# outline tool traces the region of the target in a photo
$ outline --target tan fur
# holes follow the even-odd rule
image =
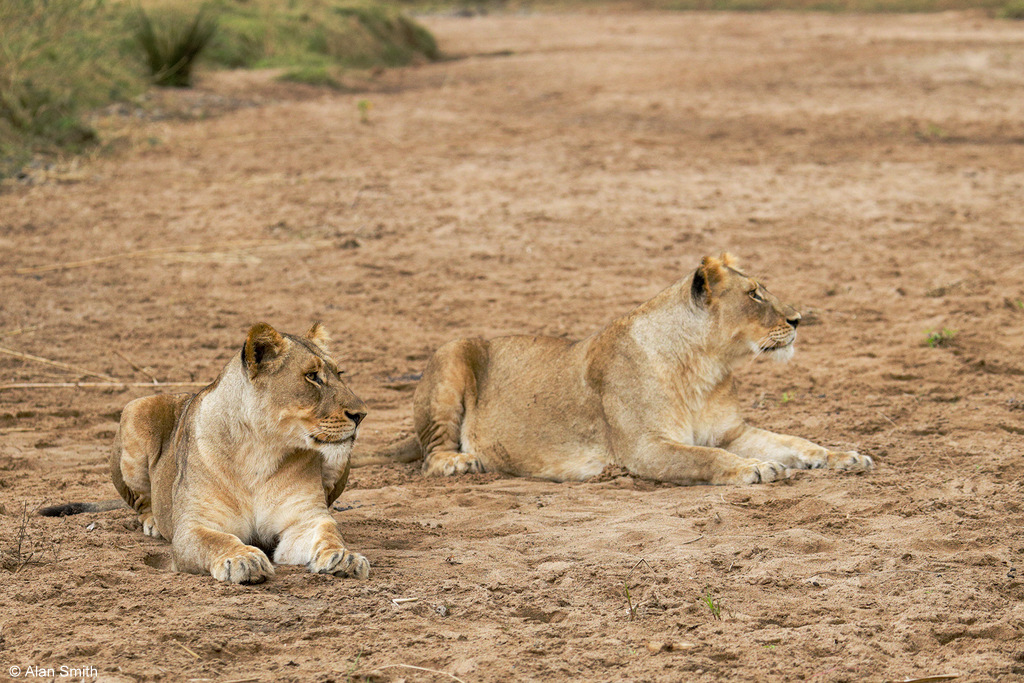
[[[137,511],[145,534],[171,541],[175,569],[183,572],[212,574],[217,580],[256,584],[274,575],[270,556],[279,564],[305,564],[313,572],[367,578],[370,565],[364,557],[347,549],[329,509],[347,482],[352,445],[366,406],[341,381],[336,364],[325,351],[329,336],[317,322],[304,337],[282,335],[265,323],[252,326],[241,353],[236,353],[215,382],[196,394],[160,395],[133,400],[124,409],[110,462],[113,482],[125,501]]]
[[[733,372],[737,365],[763,352],[786,359],[791,355],[800,315],[738,269],[732,257],[724,253],[720,258],[707,257],[694,273],[589,338],[577,342],[545,337],[513,336],[490,340],[462,339],[443,345],[430,360],[414,397],[414,422],[425,473],[435,475],[492,471],[557,480],[582,480],[596,475],[609,465],[622,466],[638,476],[679,483],[748,484],[785,478],[788,468],[871,469],[872,459],[853,452],[834,452],[803,439],[756,429],[743,421],[733,386]],[[410,451],[401,445],[390,450],[397,455]]]

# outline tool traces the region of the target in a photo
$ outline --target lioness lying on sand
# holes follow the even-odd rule
[[[196,394],[158,395],[134,400],[124,408],[110,461],[113,484],[126,502],[137,511],[145,534],[171,541],[174,567],[181,572],[209,573],[219,580],[240,583],[260,583],[275,574],[270,558],[277,564],[304,564],[313,572],[366,578],[370,568],[366,558],[347,549],[328,508],[344,489],[349,475],[349,461],[358,426],[366,414],[365,405],[342,383],[337,366],[327,352],[328,335],[318,322],[304,336],[284,335],[263,323],[253,326],[240,353],[236,354],[213,383]],[[41,510],[41,515],[54,516],[113,508],[108,503],[63,505]]]
[[[800,315],[738,269],[728,253],[718,258],[707,257],[693,273],[589,338],[579,341],[530,336],[456,340],[443,345],[430,360],[414,396],[415,436],[366,463],[388,458],[411,460],[422,455],[424,472],[431,475],[492,471],[557,480],[585,480],[613,464],[641,477],[678,483],[747,484],[773,481],[786,476],[787,468],[872,469],[872,458],[853,452],[835,452],[798,437],[773,433],[750,426],[741,417],[732,376],[735,366],[760,354],[790,359]]]

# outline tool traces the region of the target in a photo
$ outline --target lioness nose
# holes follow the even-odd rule
[[[787,322],[795,329],[798,325],[801,319],[800,313],[796,313],[793,317],[787,318]]]
[[[359,425],[366,415],[366,410],[350,411],[346,410],[345,413],[346,417],[347,417],[354,422],[355,426]]]

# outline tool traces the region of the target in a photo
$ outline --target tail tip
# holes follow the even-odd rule
[[[47,517],[63,517],[91,511],[94,509],[94,505],[87,503],[68,503],[66,504],[56,505],[43,508],[38,511],[39,515]]]

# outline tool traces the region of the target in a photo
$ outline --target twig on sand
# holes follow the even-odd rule
[[[159,384],[159,380],[153,375],[143,368],[139,366],[124,354],[118,350],[114,350],[114,353],[126,362],[136,371],[146,376],[155,384]]]
[[[124,382],[116,381],[110,382],[34,382],[0,384],[0,390],[50,388],[146,388],[201,387],[206,386],[207,382],[162,382],[158,383],[142,382]]]
[[[192,650],[177,640],[171,639],[171,642],[173,642],[180,647],[186,652],[192,656],[197,660],[201,660],[201,656],[196,653]]]
[[[395,605],[399,606],[408,603],[416,602],[420,599],[417,597],[411,597],[409,598],[393,598],[392,601]]]
[[[391,664],[378,667],[375,667],[371,673],[379,672],[385,669],[394,668],[402,668],[409,669],[446,676],[459,683],[464,683],[466,682],[452,674],[443,671],[410,665],[404,664]]]
[[[0,347],[0,354],[4,354],[25,360],[29,360],[85,375],[102,379],[115,383],[121,382],[118,379],[105,374],[93,372],[83,368],[68,364],[29,354],[24,353],[3,347]]]
[[[17,328],[10,330],[0,332],[0,338],[5,337],[14,336],[26,333],[34,330],[39,326],[31,326],[25,327]]]

